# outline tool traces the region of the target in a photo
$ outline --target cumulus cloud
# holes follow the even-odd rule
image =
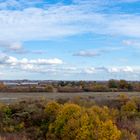
[[[76,66],[78,67],[70,66],[66,65],[63,61],[63,60],[57,58],[47,59],[29,59],[25,58],[19,59],[15,57],[6,55],[7,54],[0,53],[0,66],[3,66],[11,68],[11,69],[16,68],[20,68],[26,70],[32,70],[34,69],[39,72],[39,71],[41,72],[42,70],[42,73],[44,68],[44,72],[49,70],[49,69],[53,71],[59,71],[64,72],[62,71],[73,73],[87,73],[89,74],[101,72],[118,73],[124,72],[125,73],[131,73],[140,72],[140,67],[133,66],[115,67],[111,66],[113,67],[82,67]],[[59,66],[60,65],[62,66]]]
[[[112,67],[107,69],[108,72],[115,73],[120,73],[118,72],[122,73],[120,72],[127,72],[125,73],[129,72],[127,73],[131,72],[129,73],[133,72],[132,73],[137,71],[137,69],[135,68],[129,67],[131,66],[128,66],[124,67]]]
[[[104,80],[102,79],[107,80],[114,78],[112,79],[119,79],[134,80],[139,80],[140,74],[140,67],[136,66],[129,66],[115,67],[111,66],[113,67],[105,66],[107,67],[92,67],[84,68],[82,71],[85,77],[86,77],[87,74],[91,80],[93,79]]]
[[[92,74],[96,73],[96,69],[93,67],[89,67],[91,68],[86,68],[82,71],[87,74]]]
[[[28,58],[17,59],[17,58],[12,56],[8,56],[4,54],[0,54],[1,55],[0,60],[0,64],[4,65],[13,66],[17,66],[24,65],[28,67],[30,65],[38,65],[36,66],[41,65],[56,65],[63,64],[63,61],[62,60],[57,58],[49,59],[26,59]]]
[[[66,73],[84,73],[91,74],[103,72],[104,73],[140,73],[140,67],[134,67],[129,66],[119,67],[77,67],[71,67],[67,65],[63,65],[61,64],[64,64],[62,60],[57,58],[51,59],[30,59],[30,60],[26,58],[20,59],[15,58],[17,57],[2,55],[1,53],[0,64],[2,66],[7,66],[11,68],[11,69],[16,68],[23,70],[41,72],[56,72],[61,73],[59,72]],[[58,66],[61,65],[62,65],[61,67]]]
[[[138,66],[128,66],[116,67],[106,66],[102,67],[82,66],[69,66],[69,64],[65,64],[62,60],[57,58],[49,59],[29,59],[25,58],[19,59],[15,57],[11,56],[8,56],[4,54],[0,54],[0,66],[2,71],[3,69],[2,73],[6,71],[6,69],[10,71],[10,70],[15,72],[16,71],[24,72],[32,74],[44,74],[44,76],[47,75],[54,75],[56,76],[61,75],[63,80],[64,76],[74,76],[76,80],[79,77],[77,76],[84,77],[85,80],[87,76],[88,77],[93,80],[94,78],[95,77],[99,77],[96,79],[104,79],[102,78],[106,76],[106,79],[115,78],[114,76],[118,76],[117,78],[122,78],[126,79],[128,77],[133,79],[133,76],[135,76],[135,79],[138,79],[140,74],[140,67]]]

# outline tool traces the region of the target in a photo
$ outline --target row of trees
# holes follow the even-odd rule
[[[20,103],[12,104],[8,105],[0,104],[0,135],[2,140],[5,138],[9,137],[12,139],[13,137],[18,139],[19,137],[24,138],[24,140],[30,139],[31,140],[45,140],[43,139],[52,140],[140,140],[140,110],[139,106],[140,104],[140,100],[136,99],[130,99],[126,96],[122,94],[116,99],[119,101],[119,105],[114,108],[107,106],[92,105],[87,107],[86,103],[81,105],[80,98],[74,104],[75,100],[70,100],[63,104],[59,103],[55,101],[49,101],[49,102],[44,99],[39,100],[35,101],[29,100],[31,101],[21,101]]]
[[[27,85],[21,86],[23,85],[17,86],[7,86],[2,83],[0,85],[0,91],[15,92],[104,92],[115,91],[113,92],[122,91],[140,91],[140,82],[130,82],[123,80],[110,80],[106,82],[99,82],[93,81],[87,82],[89,81],[64,81],[47,83],[44,84],[40,83],[37,85]]]

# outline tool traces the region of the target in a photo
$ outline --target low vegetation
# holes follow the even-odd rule
[[[78,96],[72,99],[65,100],[61,99],[54,101],[49,101],[43,98],[42,99],[34,100],[22,101],[18,103],[13,103],[9,105],[4,104],[0,104],[0,140],[6,140],[11,139],[16,140],[20,139],[27,140],[84,140],[140,140],[140,99],[136,98],[128,98],[125,94],[121,94],[113,100],[109,104],[105,103],[99,104],[89,98],[87,99]]]

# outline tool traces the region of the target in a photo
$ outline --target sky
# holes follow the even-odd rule
[[[0,79],[15,80],[15,79],[46,80],[104,80],[115,79],[136,80],[140,80],[140,0],[0,0]]]

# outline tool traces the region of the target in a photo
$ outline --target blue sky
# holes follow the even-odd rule
[[[104,80],[113,79],[140,80],[140,5],[140,0],[35,0],[0,0],[0,79],[38,79],[45,80],[43,79],[54,80]]]

